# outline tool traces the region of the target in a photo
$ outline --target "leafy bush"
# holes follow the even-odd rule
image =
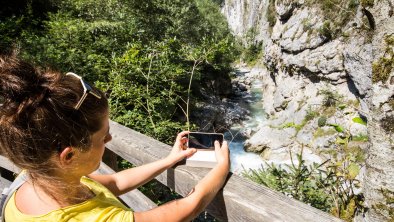
[[[318,95],[323,95],[322,104],[323,106],[328,107],[333,107],[337,105],[341,100],[343,96],[342,96],[336,92],[331,91],[333,90],[327,89],[323,89],[318,92]]]
[[[324,116],[323,116],[319,118],[318,121],[318,126],[321,127],[325,126],[327,121],[327,118]]]
[[[360,186],[360,182],[356,178],[360,170],[361,165],[364,159],[361,149],[351,148],[341,145],[330,153],[331,158],[320,164],[314,163],[308,167],[302,155],[303,151],[302,149],[298,155],[297,153],[295,161],[291,156],[291,165],[275,166],[274,164],[263,166],[258,170],[251,169],[243,171],[242,175],[260,184],[264,185],[280,192],[324,211],[329,212],[338,217],[347,221],[351,221],[355,214],[364,210],[363,204],[363,194],[353,191]]]
[[[302,157],[302,152],[296,156],[298,163],[293,162],[293,159],[291,165],[285,165],[284,168],[273,164],[267,165],[267,169],[263,166],[258,170],[251,169],[247,171],[245,169],[242,175],[256,182],[281,192],[287,195],[324,211],[329,211],[332,206],[332,202],[330,202],[330,195],[325,190],[327,185],[324,175],[320,168],[325,164],[315,164],[309,167],[305,165],[305,162]]]
[[[38,64],[46,66],[48,65],[63,72],[72,71],[81,75],[90,82],[95,82],[101,89],[112,92],[110,100],[111,118],[123,124],[162,141],[172,143],[174,135],[192,124],[188,118],[188,106],[200,99],[198,90],[206,86],[205,81],[211,81],[228,75],[230,64],[234,59],[233,46],[233,39],[217,4],[207,0],[186,1],[176,0],[169,3],[164,0],[133,1],[107,0],[93,1],[67,0],[63,1],[53,1],[57,10],[43,16],[47,19],[38,21],[44,26],[37,32],[30,32],[30,29],[23,29],[17,34],[20,38],[14,42],[20,45],[24,56]],[[10,31],[19,20],[15,19],[0,27]],[[190,79],[193,84],[202,87],[188,87]]]

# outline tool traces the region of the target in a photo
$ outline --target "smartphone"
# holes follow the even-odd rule
[[[188,135],[188,146],[189,148],[206,149],[214,149],[214,143],[216,140],[219,141],[220,145],[223,143],[224,138],[223,134],[218,133],[214,133],[194,132],[190,132]]]

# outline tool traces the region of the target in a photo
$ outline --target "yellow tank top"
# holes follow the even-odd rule
[[[6,205],[5,214],[5,222],[34,222],[41,221],[72,222],[80,221],[97,222],[125,221],[126,222],[133,222],[133,211],[121,203],[106,187],[95,181],[87,177],[82,177],[81,182],[90,188],[96,195],[95,197],[79,204],[73,205],[50,212],[44,215],[34,216],[23,214],[17,208],[15,202],[15,191]]]

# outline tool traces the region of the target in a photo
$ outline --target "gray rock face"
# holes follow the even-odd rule
[[[315,9],[305,8],[301,9],[294,9],[293,16],[291,16],[287,22],[283,24],[278,23],[273,27],[272,38],[274,41],[278,41],[283,51],[294,53],[302,51],[306,49],[312,49],[316,48],[324,43],[325,38],[320,36],[316,30],[322,25],[322,18],[315,15],[319,15],[318,14]]]
[[[370,99],[368,105],[371,111],[368,132],[371,139],[371,145],[369,149],[366,167],[364,189],[366,205],[372,210],[368,211],[365,218],[356,218],[360,221],[390,221],[394,219],[392,213],[394,209],[393,203],[389,204],[389,198],[394,198],[394,134],[393,130],[384,126],[393,126],[394,122],[394,114],[393,107],[388,104],[390,99],[394,97],[394,86],[390,82],[390,76],[386,82],[379,81],[373,84],[371,92],[367,95]],[[375,63],[383,56],[388,46],[394,48],[386,44],[384,40],[386,36],[394,36],[394,17],[390,16],[389,9],[393,10],[394,1],[383,1],[378,3],[370,10],[375,19],[376,27],[372,42],[372,59]],[[391,79],[394,75],[394,69],[390,72]]]
[[[372,45],[368,43],[363,45],[364,40],[362,39],[355,38],[344,46],[344,67],[346,71],[350,77],[353,81],[357,89],[359,94],[363,96],[367,95],[371,89],[372,85]]]
[[[338,37],[331,40],[325,38],[320,33],[324,21],[322,11],[317,7],[310,7],[301,0],[287,0],[275,1],[276,24],[270,29],[266,20],[269,1],[235,0],[226,0],[222,12],[228,18],[230,27],[236,36],[243,38],[252,27],[257,33],[255,40],[263,42],[264,57],[261,62],[272,72],[262,72],[263,100],[264,108],[269,117],[264,124],[247,142],[246,149],[255,152],[262,152],[262,156],[270,161],[283,161],[286,152],[305,146],[310,150],[320,150],[326,148],[335,141],[337,132],[330,126],[317,128],[317,117],[305,122],[305,118],[313,111],[321,112],[322,105],[326,100],[324,90],[338,94],[346,107],[342,110],[336,109],[329,114],[327,121],[334,124],[339,124],[352,136],[369,134],[370,143],[357,144],[369,153],[366,166],[359,178],[364,178],[363,190],[369,210],[365,216],[357,216],[356,221],[388,221],[394,219],[389,214],[389,210],[393,211],[393,205],[387,204],[387,193],[394,196],[394,137],[390,127],[390,121],[394,122],[394,111],[389,102],[394,96],[394,68],[386,82],[372,83],[372,63],[379,61],[386,51],[385,36],[394,36],[394,0],[375,1],[372,7],[363,8],[360,4],[355,15],[342,29],[343,37]],[[361,115],[368,118],[368,128],[351,120]],[[366,27],[373,27],[373,31],[365,31]],[[328,115],[324,113],[318,115]]]

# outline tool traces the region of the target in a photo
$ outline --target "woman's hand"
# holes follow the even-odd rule
[[[216,159],[218,163],[218,165],[222,165],[227,168],[227,172],[229,170],[230,166],[229,150],[228,146],[227,141],[223,141],[222,146],[219,145],[221,144],[217,141],[214,142]]]
[[[166,158],[167,159],[170,161],[171,165],[171,166],[187,157],[189,157],[193,155],[197,150],[194,148],[186,148],[187,139],[186,135],[188,135],[189,131],[184,131],[178,134],[174,145],[170,153]]]

